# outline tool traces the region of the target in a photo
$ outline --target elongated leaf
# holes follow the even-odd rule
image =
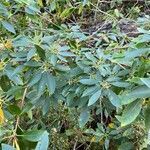
[[[36,51],[35,49],[32,49],[28,52],[27,57],[27,61],[29,61],[34,55],[35,57]]]
[[[56,69],[60,71],[61,71],[65,72],[70,70],[70,67],[65,65],[56,65],[55,68]]]
[[[39,82],[37,92],[38,92],[38,96],[41,96],[43,93],[46,87],[46,81],[47,79],[46,78],[45,73],[43,73],[41,78]]]
[[[89,87],[83,92],[82,97],[88,96],[93,94],[97,89],[98,91],[98,87],[96,86],[91,86],[93,87]]]
[[[50,108],[50,103],[51,99],[48,97],[46,97],[43,105],[42,112],[44,116],[49,110]]]
[[[91,96],[89,100],[88,105],[89,106],[93,105],[100,97],[101,95],[101,90],[99,90]]]
[[[10,14],[9,13],[6,7],[0,3],[0,14],[1,14],[6,17]]]
[[[86,54],[85,52],[85,55],[87,58],[88,59],[92,61],[92,62],[96,62],[97,60],[93,55],[91,52],[87,52]]]
[[[149,52],[149,48],[138,48],[140,49],[129,50],[131,51],[126,51],[125,56],[127,58],[133,59],[135,57],[141,56],[142,55],[148,52]]]
[[[54,66],[57,64],[57,59],[58,59],[56,55],[52,54],[54,55],[51,55],[49,59],[50,59],[51,64]]]
[[[116,81],[118,82],[113,82],[109,83],[117,87],[128,87],[130,84],[126,82],[122,82]]]
[[[81,78],[80,83],[87,85],[93,85],[99,82],[97,81],[99,80],[91,79],[82,79]]]
[[[4,28],[12,33],[16,34],[16,32],[13,26],[13,25],[6,21],[2,21],[2,24]]]
[[[31,130],[33,131],[28,131],[24,133],[22,137],[27,140],[30,141],[35,142],[39,141],[42,137],[42,136],[45,131],[43,130]]]
[[[13,75],[14,70],[11,69],[13,68],[6,70],[6,73],[9,79],[13,81],[16,85],[23,85],[23,82],[21,77],[20,76],[20,75],[11,76]]]
[[[20,47],[29,46],[27,45],[31,44],[31,39],[28,38],[30,37],[24,36],[20,36],[20,35],[16,37],[13,41],[13,46],[16,47]],[[21,51],[21,53],[22,53],[22,52]]]
[[[125,126],[131,123],[136,119],[140,112],[142,107],[142,101],[141,100],[137,100],[133,102],[126,107],[126,108],[123,112],[122,116],[116,116],[117,119],[121,122],[121,126]]]
[[[140,78],[143,83],[148,87],[150,88],[150,78]]]
[[[46,83],[48,87],[49,93],[52,94],[54,93],[56,85],[55,80],[55,79],[50,73],[46,72],[45,76],[46,74]]]
[[[128,104],[132,102],[138,98],[149,98],[150,96],[150,88],[149,88],[146,86],[141,86],[139,87],[127,94],[125,94],[121,96],[120,95],[120,99],[122,99],[122,105]]]
[[[41,78],[42,74],[41,71],[39,71],[34,75],[33,76],[28,85],[30,87],[37,83]]]
[[[148,132],[150,128],[150,106],[146,106],[148,107],[144,110],[145,122],[145,126]]]
[[[60,55],[66,57],[72,57],[76,55],[71,52],[67,52],[65,51],[63,52],[59,52]]]
[[[82,111],[79,118],[79,125],[82,129],[83,128],[85,124],[89,121],[90,115],[89,111],[86,109]]]
[[[13,72],[11,76],[13,77],[14,76],[18,74],[23,70],[24,66],[23,65],[19,65],[21,66],[16,67]]]
[[[121,105],[121,101],[119,97],[111,90],[109,90],[108,93],[108,97],[111,103],[116,107],[120,107]]]
[[[47,150],[48,148],[49,140],[48,135],[49,135],[47,131],[45,131],[42,135],[38,143],[37,144],[37,145],[35,149],[36,150]]]
[[[67,8],[60,14],[60,18],[66,18],[72,14],[72,12],[76,9],[72,7],[71,8]]]

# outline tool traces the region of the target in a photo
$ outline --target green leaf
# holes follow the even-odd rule
[[[15,148],[14,148],[10,145],[2,143],[2,150],[15,150]]]
[[[99,90],[91,96],[89,100],[88,105],[89,106],[93,105],[100,97],[101,95],[101,90]]]
[[[55,80],[55,79],[50,73],[46,72],[45,76],[46,74],[46,83],[48,87],[49,93],[52,94],[54,93],[56,85]]]
[[[82,111],[79,117],[79,125],[82,129],[89,120],[90,116],[90,115],[89,111],[86,109]]]
[[[111,82],[109,83],[117,87],[126,87],[130,86],[130,84],[126,82],[122,82],[116,81],[118,82]]]
[[[51,64],[54,66],[57,64],[57,56],[53,54],[54,55],[51,55],[49,59],[50,59]]]
[[[19,92],[17,91],[22,91],[23,87],[22,89],[22,86],[12,86],[7,92],[7,94],[8,96],[17,94]]]
[[[46,131],[42,130],[33,130],[31,131],[26,131],[22,136],[23,138],[29,141],[35,142],[39,141],[42,137],[44,132]]]
[[[0,83],[4,83],[2,84],[0,84],[1,87],[4,92],[5,90],[5,92],[9,90],[11,86],[10,79],[5,75],[3,75],[0,80]]]
[[[29,61],[34,55],[35,57],[36,51],[35,49],[32,49],[28,52],[27,57],[27,61]]]
[[[9,13],[6,7],[0,3],[0,14],[1,14],[6,17],[8,17]]]
[[[82,79],[81,78],[80,83],[87,85],[93,85],[98,83],[98,80],[92,79]]]
[[[91,86],[93,87],[89,87],[83,92],[82,97],[88,96],[93,94],[94,92],[98,90],[98,87],[96,86]]]
[[[133,144],[134,143],[129,142],[125,142],[123,143],[119,146],[118,150],[133,150],[134,149]]]
[[[24,66],[22,65],[18,65],[20,66],[16,67],[11,75],[12,77],[17,75],[18,74],[23,70]]]
[[[18,106],[14,105],[9,105],[7,108],[11,114],[15,115],[19,115],[21,112],[20,108]]]
[[[71,52],[61,51],[63,52],[59,52],[60,55],[66,57],[74,57],[76,55]]]
[[[72,7],[71,8],[67,8],[60,14],[60,18],[66,18],[72,14],[72,12],[76,9]]]
[[[13,25],[6,21],[2,21],[2,24],[4,28],[12,33],[16,34],[16,32],[13,26]]]
[[[125,52],[125,57],[129,59],[133,59],[133,58],[141,56],[146,53],[149,52],[149,48],[140,48],[138,49],[130,50]]]
[[[28,84],[29,87],[33,86],[35,84],[40,80],[42,75],[41,71],[37,71],[39,72],[36,72],[36,74],[34,74],[32,78]]]
[[[56,65],[55,68],[57,70],[65,72],[70,70],[70,67],[66,65]]]
[[[116,117],[121,123],[121,125],[122,127],[128,125],[134,121],[136,119],[140,112],[142,107],[142,100],[137,100],[133,102],[127,106],[123,112],[122,116],[116,116]]]
[[[42,112],[44,116],[47,112],[48,112],[50,108],[50,104],[51,98],[47,97],[46,97],[43,105]]]
[[[38,45],[35,45],[35,47],[40,58],[44,61],[46,57],[45,55],[45,51]]]
[[[108,97],[111,103],[116,107],[120,107],[121,105],[121,101],[119,97],[118,98],[118,94],[117,96],[112,90],[109,90],[108,93]]]
[[[29,46],[27,45],[31,44],[31,39],[28,39],[30,38],[26,36],[22,36],[20,35],[16,37],[13,41],[14,48],[15,47],[20,47]],[[21,51],[21,53],[22,53],[22,52]]]
[[[10,69],[11,70],[7,69],[9,70],[6,70],[6,73],[10,80],[11,80],[17,85],[23,85],[23,82],[21,77],[19,76],[21,75],[18,75],[12,76],[14,71]]]
[[[141,86],[137,88],[132,91],[131,92],[120,96],[120,99],[122,99],[122,105],[128,104],[132,102],[138,98],[149,98],[150,96],[150,88],[149,88],[145,86]]]
[[[42,135],[38,143],[37,144],[36,148],[34,149],[37,150],[47,150],[48,148],[49,143],[49,139],[48,135],[49,135],[47,131],[45,131]]]
[[[91,52],[87,52],[86,54],[85,52],[85,55],[87,58],[88,59],[92,61],[92,62],[96,62],[97,60],[93,55]]]
[[[146,86],[150,88],[150,78],[140,78],[140,79]]]
[[[144,111],[145,122],[145,126],[148,132],[150,129],[150,106],[147,106],[147,107]]]
[[[47,80],[47,77],[46,79],[45,73],[43,73],[38,85],[37,92],[38,92],[38,96],[41,96],[43,93],[46,87],[47,82],[46,84]]]

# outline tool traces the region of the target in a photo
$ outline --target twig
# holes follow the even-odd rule
[[[85,142],[81,144],[75,149],[77,150],[83,145],[87,142]]]
[[[76,140],[74,145],[73,150],[76,150],[76,148],[78,140]]]

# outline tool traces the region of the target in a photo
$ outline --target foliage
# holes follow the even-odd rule
[[[30,0],[2,0],[0,3],[0,26],[1,30],[0,51],[0,138],[2,150],[28,150],[33,149],[37,150],[56,149],[119,149],[143,149],[149,147],[149,134],[150,122],[149,118],[150,76],[150,62],[149,58],[150,46],[150,16],[145,14],[141,17],[138,15],[142,9],[138,6],[131,7],[129,13],[121,10],[112,4],[125,5],[120,1],[111,1],[104,7],[110,11],[105,10],[101,10],[99,1],[88,1],[54,0],[45,2],[41,0],[36,1]],[[95,21],[100,18],[105,23],[92,32],[90,19]],[[87,20],[87,24],[82,23],[83,19]],[[111,24],[111,27],[103,27]],[[128,17],[135,20],[125,19]],[[89,18],[86,17],[86,12]],[[111,9],[109,5],[112,5]]]

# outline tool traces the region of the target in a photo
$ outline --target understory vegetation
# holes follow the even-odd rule
[[[150,149],[150,58],[150,0],[87,0],[1,0],[0,3],[0,144],[0,149],[5,150],[146,150]]]

